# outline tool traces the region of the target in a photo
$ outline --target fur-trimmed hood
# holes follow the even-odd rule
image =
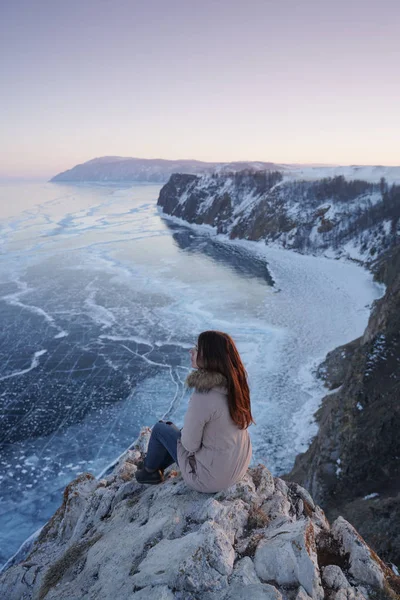
[[[186,379],[185,383],[188,388],[194,388],[198,392],[202,393],[209,392],[212,388],[217,387],[227,388],[227,378],[222,374],[218,372],[213,371],[209,371],[202,369],[198,369],[190,372]]]

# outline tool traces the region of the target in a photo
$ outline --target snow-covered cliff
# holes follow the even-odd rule
[[[190,223],[205,224],[217,227],[218,232],[226,234],[231,238],[242,238],[252,240],[263,240],[269,244],[273,243],[302,252],[324,254],[331,257],[346,256],[368,263],[381,252],[392,246],[400,231],[399,209],[400,205],[400,185],[390,184],[383,178],[377,183],[355,179],[347,180],[341,175],[314,180],[295,179],[281,171],[265,171],[255,172],[247,170],[234,173],[216,173],[200,176],[175,174],[161,190],[158,203],[166,214],[184,219]]]
[[[340,516],[330,525],[321,509],[300,485],[274,478],[263,465],[249,469],[243,480],[225,491],[214,494],[202,494],[189,489],[173,464],[165,473],[165,482],[156,486],[144,486],[137,483],[134,477],[138,462],[146,449],[150,433],[145,427],[136,442],[107,476],[99,481],[89,474],[82,474],[66,488],[62,505],[41,531],[28,555],[22,556],[0,576],[0,597],[9,600],[76,600],[80,599],[157,600],[305,600],[340,600],[372,598],[395,598],[400,589],[400,578],[367,545],[350,523]]]

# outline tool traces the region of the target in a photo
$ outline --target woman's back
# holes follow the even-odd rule
[[[182,435],[177,445],[178,462],[183,476],[189,486],[202,492],[211,493],[225,489],[240,480],[246,472],[252,456],[252,448],[249,434],[247,429],[240,429],[230,416],[226,378],[220,373],[216,373],[198,370],[192,373],[187,380],[188,385],[196,389],[191,396],[182,431]]]

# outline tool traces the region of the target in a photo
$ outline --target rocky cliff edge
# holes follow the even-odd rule
[[[189,489],[173,464],[165,473],[165,482],[156,486],[139,485],[134,477],[138,462],[144,457],[151,431],[144,427],[136,441],[104,479],[98,480],[88,473],[82,474],[66,487],[61,506],[42,530],[27,555],[19,563],[9,566],[0,577],[0,597],[9,600],[76,600],[80,599],[183,600],[305,600],[309,598],[334,600],[400,598],[400,578],[372,551],[350,523],[340,516],[330,525],[322,510],[299,484],[275,477],[261,464],[248,470],[243,480],[225,491],[213,494],[202,494]]]

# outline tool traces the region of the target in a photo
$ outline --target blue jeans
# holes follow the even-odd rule
[[[148,446],[147,454],[145,460],[145,466],[150,469],[159,469],[163,470],[175,462],[178,464],[177,457],[177,441],[181,436],[181,430],[171,422],[160,421],[153,426],[151,435]]]

